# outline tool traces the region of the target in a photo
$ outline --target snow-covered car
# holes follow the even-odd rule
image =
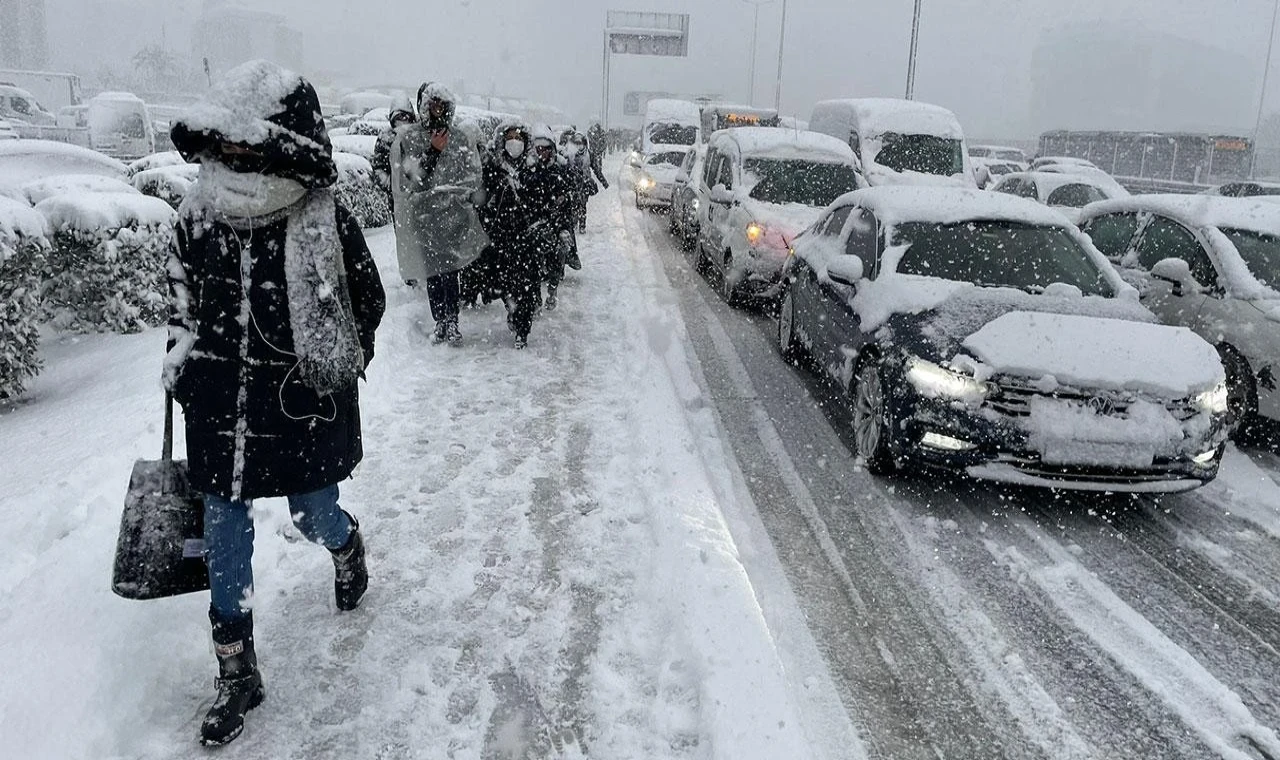
[[[1226,436],[1226,388],[1223,368],[1213,347],[1187,328],[1159,324],[1105,258],[1057,212],[1032,201],[989,192],[939,188],[871,188],[839,198],[794,245],[778,320],[778,346],[788,358],[805,354],[849,392],[857,451],[871,473],[887,474],[906,462],[960,470],[976,478],[1053,488],[1127,492],[1177,492],[1198,487],[1216,477]]]
[[[1090,160],[1080,158],[1061,156],[1041,156],[1032,160],[1029,169],[1034,171],[1042,169],[1048,166],[1074,166],[1097,169],[1100,168]]]
[[[1099,250],[1118,264],[1122,275],[1139,289],[1143,303],[1166,323],[1188,327],[1216,346],[1226,370],[1233,424],[1250,428],[1258,417],[1280,421],[1280,392],[1277,388],[1277,375],[1280,371],[1280,205],[1260,199],[1219,198],[1200,195],[1141,195],[1086,207],[1081,226]]]
[[[1129,197],[1130,192],[1113,177],[1101,169],[1073,164],[1048,164],[1039,169],[1031,170],[1041,173],[1069,175],[1089,182],[1106,190],[1111,198]]]
[[[13,127],[11,123],[5,120],[0,120],[0,140],[4,140],[19,139],[19,135]]]
[[[973,169],[975,179],[979,188],[988,189],[1003,176],[1013,173],[1025,171],[1025,164],[1005,161],[997,159],[990,159],[971,157],[970,161]]]
[[[1129,193],[1113,183],[1103,182],[1086,175],[1050,172],[1038,172],[1032,171],[1005,175],[989,188],[993,192],[1002,193],[1031,199],[1056,209],[1074,223],[1079,222],[1081,210],[1089,204],[1120,197],[1127,197]]]
[[[982,159],[988,161],[1017,164],[1021,166],[1023,171],[1029,168],[1027,158],[1023,150],[1015,147],[992,145],[969,145],[968,152],[971,159]]]
[[[689,149],[682,150],[666,150],[646,156],[636,178],[634,187],[636,208],[668,207],[670,205],[676,177]]]
[[[74,174],[91,174],[121,179],[126,177],[126,167],[121,162],[90,149],[59,142],[31,139],[0,142],[0,184],[18,187],[31,181],[59,175]]]
[[[108,155],[126,160],[132,160],[155,153],[156,149],[155,129],[147,105],[136,95],[126,92],[104,92],[89,100],[87,115],[90,143],[93,149]]]
[[[962,128],[954,113],[942,107],[922,102],[887,98],[858,99],[821,101],[814,106],[809,128],[845,142],[854,150],[861,186],[900,185],[924,185],[958,187],[977,187]]]
[[[32,94],[28,91],[12,85],[0,84],[0,117],[14,122],[38,126],[53,126],[56,122],[56,116],[44,109]]]
[[[1259,198],[1280,200],[1280,183],[1254,180],[1227,183],[1209,188],[1202,193],[1206,195],[1241,198],[1250,198],[1255,197]]]
[[[696,244],[698,235],[698,215],[699,201],[697,191],[697,179],[701,177],[706,153],[705,146],[697,146],[688,152],[676,176],[669,215],[669,231],[680,243],[683,250],[687,251],[692,250]]]
[[[138,195],[139,191],[125,181],[115,178],[89,174],[84,175],[69,174],[34,180],[23,185],[22,189],[30,204],[34,206],[49,198],[65,194],[109,193]]]
[[[697,181],[699,223],[697,247],[698,267],[701,271],[718,270],[723,296],[732,304],[742,296],[772,300],[778,293],[781,272],[793,240],[819,217],[822,209],[842,195],[857,188],[857,172],[853,152],[845,142],[824,134],[774,128],[747,128],[717,131],[709,141],[703,172]]]

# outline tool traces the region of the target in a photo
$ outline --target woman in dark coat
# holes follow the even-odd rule
[[[253,498],[285,496],[298,530],[333,553],[337,608],[355,609],[367,586],[363,540],[356,520],[338,506],[338,483],[349,477],[362,455],[357,383],[374,352],[374,333],[386,306],[383,287],[360,230],[350,213],[336,202],[332,188],[337,174],[315,91],[305,79],[265,62],[253,62],[236,68],[171,130],[174,144],[187,160],[201,163],[200,177],[182,206],[168,268],[173,299],[165,383],[184,410],[191,483],[205,494],[205,536],[211,593],[210,619],[220,672],[217,698],[202,725],[202,742],[213,747],[234,740],[242,731],[244,714],[265,698],[254,647],[252,609]]]
[[[525,185],[528,178],[527,155],[530,151],[531,135],[521,123],[508,123],[498,129],[486,160],[483,176],[486,200],[482,213],[493,249],[497,283],[508,309],[508,327],[516,334],[515,347],[526,347],[540,293],[542,260],[536,243],[538,232],[534,225],[539,223],[537,210],[531,207]]]

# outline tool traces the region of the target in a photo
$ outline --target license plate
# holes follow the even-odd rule
[[[1050,440],[1045,443],[1041,458],[1045,464],[1071,466],[1095,466],[1121,468],[1142,469],[1151,467],[1154,459],[1154,449],[1130,443],[1102,442],[1071,440]]]

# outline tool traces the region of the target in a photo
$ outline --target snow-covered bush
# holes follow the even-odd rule
[[[113,193],[138,194],[137,190],[129,184],[119,179],[97,175],[66,174],[35,180],[22,185],[22,189],[31,205],[36,205],[51,197],[68,194],[91,193]]]
[[[160,199],[176,210],[186,196],[199,174],[199,164],[185,164],[161,167],[142,171],[134,175],[132,182],[134,187],[143,194]]]
[[[38,353],[40,309],[40,284],[49,248],[44,218],[28,205],[0,197],[0,399],[19,395],[24,389],[27,381],[37,374],[41,366]]]
[[[132,178],[142,172],[165,167],[185,165],[186,161],[178,151],[166,151],[149,155],[134,161],[128,165],[128,176]]]
[[[352,213],[363,228],[381,227],[392,222],[388,195],[374,180],[371,164],[364,157],[336,151],[333,155],[339,171],[339,179],[335,189],[338,200]]]
[[[353,123],[348,129],[347,136],[371,136],[376,137],[390,123],[386,121],[376,122],[362,119]]]
[[[141,195],[80,193],[58,196],[42,201],[36,208],[48,223],[52,245],[42,295],[44,314],[56,328],[74,331],[134,332],[163,323],[167,315],[167,285],[165,268],[176,212],[161,200]]]
[[[367,135],[343,135],[330,138],[334,151],[358,155],[368,160],[372,161],[378,137]]]

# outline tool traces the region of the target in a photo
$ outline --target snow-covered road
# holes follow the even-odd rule
[[[537,321],[527,352],[514,352],[499,304],[463,313],[464,346],[431,346],[425,299],[399,283],[389,231],[368,234],[389,292],[389,307],[363,398],[366,460],[342,496],[368,532],[372,585],[360,611],[336,614],[328,553],[302,541],[277,500],[258,504],[256,619],[268,701],[249,716],[245,736],[218,754],[235,758],[788,758],[1280,758],[1280,458],[1233,451],[1217,484],[1187,496],[1129,505],[920,476],[891,482],[870,477],[854,465],[844,403],[829,388],[777,358],[770,319],[722,303],[665,235],[665,218],[635,211],[624,190],[595,197],[582,270],[565,284],[561,308]],[[107,589],[120,508],[132,460],[154,457],[160,449],[162,332],[45,341],[46,371],[20,405],[0,408],[0,541],[0,638],[7,652],[0,701],[4,756],[31,758],[185,758],[202,754],[194,741],[214,677],[203,595],[146,603],[120,601]]]

